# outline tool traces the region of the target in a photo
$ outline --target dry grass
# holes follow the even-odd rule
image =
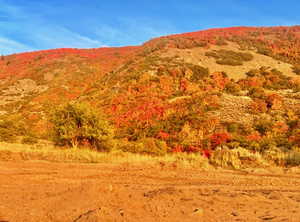
[[[293,151],[286,153],[268,152],[263,155],[256,153],[252,153],[248,150],[240,147],[232,150],[225,147],[217,149],[209,160],[201,155],[196,153],[189,154],[183,153],[168,154],[164,156],[154,156],[137,154],[115,150],[108,153],[94,151],[94,150],[79,148],[61,148],[48,145],[29,145],[19,144],[1,143],[0,141],[0,161],[14,161],[37,160],[42,160],[51,162],[72,163],[88,163],[133,164],[139,164],[164,167],[181,168],[190,168],[213,169],[216,167],[236,169],[257,168],[263,168],[265,169],[274,166],[300,166],[300,152]]]
[[[253,51],[248,51],[240,50],[238,45],[236,43],[228,42],[228,45],[224,46],[220,46],[212,45],[209,49],[201,47],[197,48],[189,49],[178,49],[172,48],[167,50],[167,52],[163,53],[160,57],[169,57],[178,56],[178,58],[183,59],[185,62],[201,66],[209,69],[210,73],[223,71],[227,73],[230,78],[237,80],[246,77],[245,73],[252,69],[257,69],[263,66],[275,68],[283,73],[288,76],[296,76],[292,69],[292,65],[274,59],[268,56],[262,55],[257,53]],[[233,66],[227,65],[217,64],[214,58],[209,58],[204,54],[213,50],[229,50],[240,53],[248,53],[252,54],[253,58],[251,61],[244,62],[243,65],[237,66]]]
[[[235,149],[231,150],[225,147],[221,148],[218,148],[213,154],[210,161],[213,165],[218,166],[225,168],[242,169],[240,168],[249,167],[265,167],[269,165],[262,157],[260,154],[256,153],[252,153],[248,150],[240,147]]]
[[[150,164],[158,164],[162,166],[166,166],[189,168],[210,168],[209,162],[207,158],[205,158],[199,154],[187,154],[183,153],[173,154],[169,154],[165,156],[153,156],[136,154],[124,152],[117,150],[115,150],[109,153],[98,152],[93,150],[77,148],[62,149],[49,145],[47,146],[35,145],[13,144],[5,143],[0,143],[0,160],[8,161],[37,160],[42,160],[54,162],[65,162],[88,163],[129,163],[133,164],[137,163]]]

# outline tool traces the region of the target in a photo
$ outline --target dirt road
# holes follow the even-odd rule
[[[159,166],[96,164],[65,164],[42,162],[31,162],[0,162],[0,221],[19,222],[26,221],[87,222],[102,221],[106,222],[113,221],[153,221],[157,222],[164,221],[203,221],[207,222],[236,221],[289,221],[300,222],[300,174],[295,174],[280,173],[274,174],[263,172],[249,173],[245,172],[220,170],[219,171],[189,170]]]

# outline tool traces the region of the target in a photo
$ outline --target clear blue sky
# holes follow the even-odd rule
[[[8,54],[26,51],[66,47],[81,48],[94,48],[104,46],[114,46],[137,45],[157,36],[194,31],[216,27],[249,26],[300,25],[300,0],[172,0],[0,0],[0,54]]]

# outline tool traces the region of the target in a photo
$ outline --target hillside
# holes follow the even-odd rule
[[[0,60],[0,110],[3,133],[27,135],[15,125],[12,130],[4,124],[10,121],[19,123],[23,122],[25,130],[36,137],[49,138],[48,130],[50,126],[48,122],[49,111],[54,107],[69,101],[80,101],[89,103],[106,116],[116,129],[116,138],[126,142],[129,149],[150,153],[158,147],[166,146],[168,151],[178,152],[182,151],[195,152],[206,150],[214,150],[225,143],[228,149],[240,147],[260,152],[270,150],[278,153],[282,151],[297,152],[300,146],[300,115],[299,111],[300,103],[300,25],[291,27],[240,27],[208,30],[162,37],[151,40],[140,46],[115,48],[84,49],[59,49],[2,56]]]

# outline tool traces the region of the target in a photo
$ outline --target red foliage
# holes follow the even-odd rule
[[[262,137],[261,136],[259,132],[256,131],[246,137],[249,141],[257,141],[261,140]]]
[[[250,107],[248,108],[250,108],[252,112],[256,114],[259,113],[264,113],[268,110],[267,107],[267,103],[264,101],[260,99],[256,99],[249,105]]]
[[[180,90],[184,92],[187,90],[188,84],[189,83],[188,80],[184,79],[183,78],[180,82]]]
[[[181,152],[185,151],[184,150],[184,147],[181,145],[175,145],[177,146],[173,147],[172,152],[176,153]]]
[[[169,138],[170,136],[171,135],[163,131],[160,131],[157,136],[160,140],[161,139],[165,140]]]
[[[273,130],[276,132],[281,133],[285,133],[289,130],[289,126],[284,122],[278,122],[274,125]]]
[[[217,89],[223,90],[228,82],[230,82],[230,81],[226,75],[224,73],[220,72],[216,72],[214,73],[210,76],[213,81],[213,83],[214,87],[219,88]]]
[[[202,155],[207,158],[210,158],[212,153],[211,150],[205,149],[206,150],[202,150]]]
[[[191,153],[200,152],[201,151],[200,147],[191,145],[189,147],[188,145],[185,149],[186,152]]]
[[[295,134],[289,137],[289,141],[296,144],[298,146],[300,146],[300,132],[296,132]]]
[[[274,93],[275,94],[268,95],[266,99],[266,103],[267,103],[269,108],[275,109],[279,109],[281,108],[283,104],[283,100],[282,96],[278,95]]]
[[[211,144],[211,146],[213,149],[220,145],[227,143],[231,139],[231,135],[229,133],[225,132],[223,133],[217,133],[213,134],[210,138]]]

